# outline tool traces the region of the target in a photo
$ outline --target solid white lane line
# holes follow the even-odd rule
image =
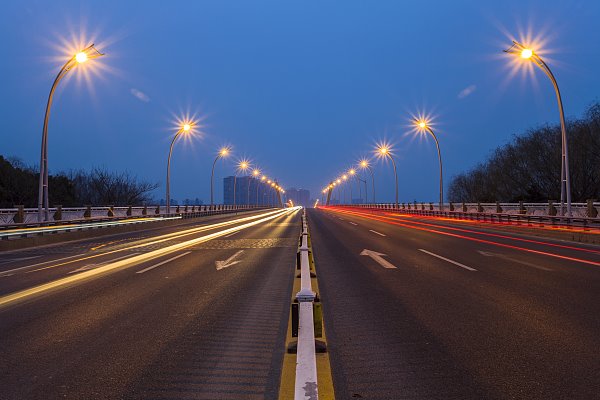
[[[223,237],[227,238],[230,237],[239,233],[241,231],[236,231],[238,232],[235,232],[226,236]]]
[[[353,222],[349,221],[349,223],[355,226],[359,225]]]
[[[135,272],[138,274],[140,274],[148,271],[153,269],[170,262],[182,257],[191,253],[191,250],[187,252],[183,253],[163,261],[159,263],[153,265],[142,270]]]
[[[387,236],[385,234],[372,230],[368,230],[371,232],[381,236],[383,237]]]
[[[417,249],[420,251],[430,255],[448,262],[470,271],[477,271],[476,269],[472,268],[460,263],[444,257],[428,251],[423,249]]]

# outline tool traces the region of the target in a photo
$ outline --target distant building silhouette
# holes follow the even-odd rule
[[[286,195],[286,202],[292,200],[295,205],[301,205],[307,207],[312,207],[310,200],[310,191],[306,189],[291,188],[286,190],[285,197]]]
[[[260,180],[250,176],[239,176],[235,179],[234,176],[228,176],[223,179],[223,204],[232,205],[234,204],[239,205],[257,205],[268,205],[277,204],[277,199],[272,188]],[[235,195],[235,204],[234,201],[234,180],[236,184]]]

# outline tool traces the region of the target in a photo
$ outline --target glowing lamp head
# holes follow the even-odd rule
[[[380,154],[384,156],[388,154],[389,153],[389,149],[387,147],[383,146],[378,149],[378,150]]]
[[[270,184],[271,184],[271,180],[267,180],[267,183]]]
[[[185,132],[189,132],[191,129],[191,125],[189,123],[185,123],[182,127],[183,131]]]
[[[360,165],[361,168],[367,168],[369,165],[368,161],[364,160],[361,160],[359,165]]]
[[[532,50],[528,48],[525,48],[521,50],[520,57],[524,59],[529,59],[534,55],[533,50]]]
[[[341,183],[341,179],[337,179],[336,183],[339,184]]]
[[[355,169],[350,169],[348,173],[351,175],[355,175],[356,172]]]
[[[261,181],[264,181],[268,178],[267,177],[263,175],[261,178]]]
[[[249,163],[246,161],[241,161],[239,164],[239,169],[244,171],[248,169],[249,167]]]
[[[253,176],[258,177],[256,176],[260,175],[260,171],[258,169],[254,169],[256,170],[253,170]]]
[[[225,157],[229,154],[230,150],[229,148],[225,147],[224,147],[220,149],[219,154],[221,157]]]
[[[275,187],[275,183],[273,181],[271,184],[272,187]]]
[[[342,178],[343,180],[347,180],[348,178],[348,176],[347,175],[343,175]]]
[[[76,54],[75,57],[76,62],[81,64],[82,63],[86,62],[88,60],[88,56],[87,53],[83,52],[80,52]]]

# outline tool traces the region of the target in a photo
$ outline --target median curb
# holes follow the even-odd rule
[[[302,399],[316,400],[321,399],[335,399],[329,355],[327,351],[327,340],[323,321],[321,305],[318,295],[319,290],[310,236],[308,229],[305,211],[303,217],[303,232],[300,236],[296,270],[301,272],[294,279],[291,303],[291,311],[288,320],[288,327],[285,344],[286,348],[281,376],[279,396],[279,400]],[[307,311],[301,308],[307,306],[312,310],[312,323],[310,327],[315,335],[311,338],[315,343],[302,342],[304,349],[299,349],[299,341],[303,340],[302,323],[302,313]],[[298,380],[301,376],[306,376],[308,371],[316,367],[316,371],[309,372],[308,375],[315,374],[316,381],[305,384]],[[314,357],[314,363],[311,367],[311,362],[306,363],[306,350],[307,346],[312,348],[310,358]],[[300,253],[307,253],[307,257],[303,257],[305,263],[308,259],[308,269],[301,261]],[[298,351],[303,352],[303,355],[298,356]]]

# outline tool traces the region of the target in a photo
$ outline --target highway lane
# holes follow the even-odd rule
[[[50,281],[68,274],[75,274],[98,267],[119,259],[166,247],[198,236],[212,233],[224,228],[238,226],[273,211],[262,211],[233,215],[228,215],[195,220],[191,222],[183,222],[176,225],[118,234],[101,236],[93,239],[66,242],[53,245],[0,253],[0,296]]]
[[[361,213],[335,212],[331,210],[309,210],[309,223],[322,298],[335,388],[338,398],[394,399],[399,398],[424,399],[447,398],[468,399],[553,398],[594,399],[600,391],[600,359],[597,350],[600,333],[600,272],[598,247],[519,236],[504,231],[501,238],[478,233],[452,230],[459,226],[446,222],[433,222],[437,227],[420,225],[425,221],[395,216],[385,220]]]
[[[3,399],[47,399],[56,398],[91,399],[142,398],[146,399],[191,398],[214,398],[250,399],[277,398],[295,263],[299,217],[295,212],[207,241],[202,241],[157,258],[95,276],[76,285],[0,309],[0,385]],[[207,232],[190,235],[194,239]],[[61,274],[66,276],[70,270],[62,269]]]

